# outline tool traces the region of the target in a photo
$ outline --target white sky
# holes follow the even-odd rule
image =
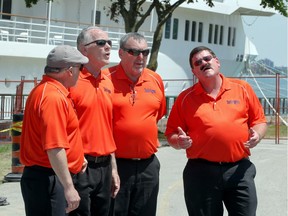
[[[264,59],[266,58],[271,60],[274,62],[274,66],[286,66],[287,68],[288,62],[288,33],[287,35],[288,29],[288,19],[283,16],[277,14],[270,17],[242,17],[245,32],[249,39],[253,42],[257,49],[259,55],[256,60]]]

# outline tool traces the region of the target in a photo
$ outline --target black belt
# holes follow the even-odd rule
[[[55,175],[55,173],[53,169],[51,168],[41,166],[37,165],[32,165],[34,166],[25,166],[26,169],[36,170],[47,173],[54,175]]]
[[[117,158],[115,159],[120,160],[135,161],[143,161],[151,159],[154,157],[154,154],[149,157],[147,158]]]
[[[109,161],[111,157],[111,155],[104,156],[100,156],[94,157],[96,156],[85,155],[85,157],[88,162],[101,163]]]
[[[244,158],[238,161],[234,162],[215,162],[209,161],[205,159],[199,158],[195,158],[197,159],[189,159],[189,161],[193,162],[197,162],[204,163],[212,165],[235,165],[239,163],[240,162],[247,160],[249,160],[249,158]]]

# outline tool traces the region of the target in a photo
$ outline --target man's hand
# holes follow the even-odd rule
[[[67,202],[66,213],[68,213],[76,209],[77,208],[78,208],[80,202],[80,198],[78,194],[78,193],[73,186],[69,187],[68,189],[64,188],[64,192],[65,196]]]
[[[181,127],[176,128],[178,129],[178,138],[177,142],[179,150],[180,149],[186,149],[190,147],[191,147],[192,143],[192,139],[188,136],[186,134],[182,129]]]
[[[82,174],[86,171],[88,163],[85,157],[84,158],[84,159],[80,173]]]
[[[249,133],[250,133],[249,140],[246,142],[244,144],[246,148],[252,148],[256,146],[260,141],[260,137],[259,135],[254,129],[250,128]]]

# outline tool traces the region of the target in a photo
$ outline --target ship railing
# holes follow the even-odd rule
[[[275,83],[276,76],[264,76],[250,77],[237,77],[243,79],[250,83],[251,86],[257,94],[264,110],[266,116],[270,116],[274,115],[278,112],[280,116],[288,115],[288,109],[287,86],[287,76],[283,76],[279,77],[281,81]],[[4,89],[3,90],[0,95],[1,96],[0,103],[0,119],[8,119],[12,118],[13,111],[15,111],[15,95],[6,94],[4,90],[8,88],[13,88],[10,86],[15,86],[15,91],[22,82],[23,85],[19,92],[15,94],[18,95],[18,102],[20,94],[22,99],[19,104],[23,107],[17,107],[17,110],[24,110],[26,98],[31,91],[33,87],[37,85],[40,81],[36,77],[32,80],[25,80],[25,76],[21,76],[21,80],[0,80],[0,89]],[[166,97],[167,106],[166,117],[168,116],[171,110],[176,98],[178,94],[194,84],[194,83],[198,81],[195,78],[191,79],[163,79]],[[257,78],[258,82],[258,86],[262,86],[261,92],[259,90],[255,84],[250,79]],[[278,96],[274,93],[279,91]],[[260,93],[266,93],[264,95]]]
[[[46,44],[55,45],[64,44],[74,46],[76,45],[76,40],[78,35],[83,28],[93,25],[90,23],[84,23],[67,21],[63,20],[59,20],[51,19],[50,22],[45,18],[41,17],[33,17],[10,14],[4,13],[0,13],[1,18],[0,21],[0,40],[10,42],[21,42],[41,44]],[[119,49],[119,41],[121,37],[125,34],[125,29],[122,27],[107,26],[101,25],[95,25],[108,32],[108,34],[113,43],[112,44],[112,49]],[[150,31],[143,30],[138,32],[144,35],[147,40],[148,46],[151,49],[153,41],[153,36],[154,32]]]
[[[12,120],[15,109],[15,103],[17,99],[17,95],[15,94],[0,94],[0,120]],[[274,97],[270,97],[272,98],[268,98],[267,97],[268,101],[264,98],[259,98],[260,102],[261,103],[264,110],[264,112],[266,116],[274,116],[275,114],[273,107],[276,107],[277,99]],[[287,116],[288,114],[288,98],[279,98],[280,103],[279,114],[279,115],[283,116]],[[177,97],[178,96],[166,96],[166,101],[167,105],[166,112],[166,117],[168,117],[174,103]],[[21,95],[22,101],[22,106],[21,110],[24,111],[25,109],[25,104],[28,97],[27,93],[23,95]],[[272,108],[270,105],[271,103],[273,106]]]

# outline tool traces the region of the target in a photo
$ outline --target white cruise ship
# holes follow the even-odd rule
[[[96,25],[107,31],[113,42],[111,54],[110,65],[119,63],[118,52],[119,39],[125,32],[123,20],[119,19],[119,23],[112,22],[106,14],[105,8],[108,8],[111,2],[106,0],[61,0],[47,1],[41,0],[31,8],[26,8],[24,0],[0,0],[1,5],[0,22],[0,94],[15,94],[17,81],[22,79],[29,80],[41,80],[47,54],[53,47],[59,44],[68,44],[76,47],[76,37],[83,28],[92,25]],[[257,50],[245,34],[241,16],[271,16],[276,12],[271,9],[263,9],[260,5],[260,0],[214,0],[214,7],[210,8],[204,1],[195,2],[190,4],[184,3],[176,9],[164,27],[164,32],[158,57],[158,67],[156,72],[161,75],[165,83],[167,96],[175,96],[191,84],[192,74],[188,61],[189,52],[195,47],[201,45],[207,46],[213,50],[221,61],[221,71],[227,76],[239,76],[248,59],[257,57]],[[139,32],[146,36],[149,46],[151,46],[157,20],[156,12],[152,11],[151,15],[146,20]],[[35,84],[26,82],[23,94],[28,94]],[[152,2],[147,1],[145,7]]]

